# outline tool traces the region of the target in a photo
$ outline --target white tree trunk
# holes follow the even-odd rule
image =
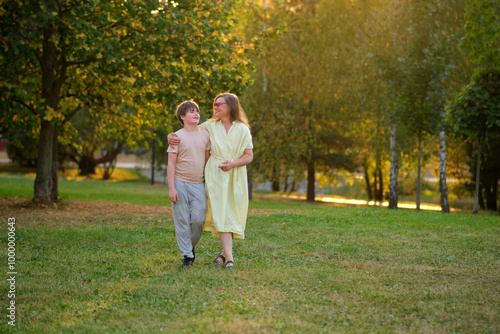
[[[398,203],[398,185],[397,181],[398,175],[398,165],[399,163],[397,146],[396,127],[396,123],[393,121],[391,124],[390,150],[390,160],[391,164],[390,168],[389,201],[389,209],[397,209]]]

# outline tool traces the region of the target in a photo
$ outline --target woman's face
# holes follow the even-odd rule
[[[220,119],[225,119],[230,118],[230,111],[229,107],[226,103],[224,97],[219,97],[214,104],[214,112],[216,117]]]

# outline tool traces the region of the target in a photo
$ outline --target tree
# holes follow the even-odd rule
[[[387,4],[387,8],[373,12],[375,25],[374,29],[378,34],[372,43],[369,53],[374,55],[374,64],[379,68],[380,78],[387,88],[388,109],[391,122],[391,172],[389,200],[389,208],[397,208],[398,185],[397,181],[399,168],[402,162],[399,152],[403,149],[411,151],[401,139],[417,138],[417,157],[416,205],[418,210],[420,206],[421,169],[423,150],[422,144],[425,137],[434,136],[440,129],[441,158],[440,162],[441,166],[440,184],[443,212],[450,212],[447,197],[445,151],[443,112],[446,100],[454,91],[450,87],[450,79],[457,66],[456,41],[462,24],[459,18],[463,10],[463,6],[460,1],[454,1],[452,6],[449,1],[415,0],[407,2],[395,1]]]
[[[11,124],[20,106],[26,109],[40,125],[37,172],[34,190],[34,200],[44,203],[51,202],[53,162],[53,151],[57,146],[59,130],[72,116],[80,103],[86,102],[81,93],[73,88],[92,76],[95,83],[94,97],[105,91],[122,92],[106,99],[110,119],[129,125],[132,130],[143,130],[144,123],[169,121],[163,109],[147,109],[147,101],[158,101],[168,110],[173,110],[176,103],[187,98],[212,96],[215,91],[228,90],[240,93],[250,81],[246,73],[253,65],[240,56],[245,48],[237,37],[232,35],[235,4],[231,1],[212,2],[207,0],[167,2],[145,1],[139,4],[132,2],[91,2],[48,0],[44,2],[7,1],[2,3],[0,10],[0,29],[2,38],[0,64],[3,70],[0,79],[2,119],[10,120],[2,123],[2,128]],[[121,107],[123,92],[131,93],[127,85],[137,88],[136,93],[130,96],[145,99],[131,114]],[[143,135],[141,131],[136,131],[139,137]]]
[[[71,137],[67,144],[69,158],[78,165],[80,175],[96,174],[96,168],[99,164],[112,163],[116,160],[117,156],[122,150],[126,139],[125,135],[126,131],[124,130],[110,134],[99,130],[103,127],[107,127],[101,115],[94,113],[92,109],[84,108],[70,121],[67,131],[71,133],[64,137]],[[109,171],[103,175],[104,180],[110,177]],[[100,157],[95,156],[100,153]]]
[[[476,160],[476,167],[475,196],[473,213],[477,213],[478,209],[480,186],[481,152],[481,148],[485,143],[491,134],[500,133],[500,71],[495,69],[484,69],[475,73],[470,84],[461,92],[453,103],[448,108],[448,120],[452,126],[456,134],[469,138],[475,141],[477,149]]]
[[[494,67],[498,68],[500,65],[498,61],[500,58],[500,0],[466,0],[466,13],[465,17],[466,21],[465,28],[466,34],[462,41],[461,48],[479,68],[488,67]]]
[[[269,11],[269,24],[275,26],[282,22],[286,22],[287,30],[277,40],[265,45],[265,78],[261,71],[256,73],[255,78],[256,85],[250,90],[246,101],[251,105],[249,115],[253,124],[258,124],[258,128],[253,130],[254,140],[256,144],[256,163],[254,167],[277,185],[279,180],[287,180],[293,172],[294,178],[300,178],[303,174],[307,175],[307,201],[315,201],[315,177],[317,172],[331,173],[332,169],[352,168],[353,164],[348,148],[352,143],[352,128],[348,123],[353,122],[354,110],[348,110],[340,99],[341,91],[349,91],[349,69],[355,64],[350,62],[355,46],[342,42],[350,39],[358,44],[358,26],[364,22],[364,16],[356,14],[364,13],[359,6],[346,3],[316,0],[304,1],[272,1]]]
[[[403,112],[404,123],[410,133],[416,134],[418,146],[417,180],[416,193],[416,209],[420,210],[422,143],[423,136],[434,136],[440,130],[440,184],[441,199],[443,212],[449,212],[449,206],[447,198],[445,147],[443,128],[443,113],[447,94],[446,83],[452,70],[456,65],[453,58],[452,48],[456,49],[457,45],[452,44],[452,37],[457,23],[455,17],[463,7],[459,3],[455,3],[452,11],[448,2],[429,0],[415,0],[410,2],[410,11],[409,40],[405,62],[405,79],[402,89],[402,95],[404,107]]]
[[[375,69],[374,81],[385,88],[385,93],[377,95],[383,99],[380,104],[382,111],[386,113],[388,123],[386,127],[390,129],[388,134],[389,138],[390,175],[389,180],[389,209],[397,209],[399,196],[398,177],[401,161],[401,153],[402,147],[400,138],[403,138],[400,113],[403,108],[400,100],[401,88],[404,84],[404,60],[408,38],[408,30],[406,26],[408,19],[408,12],[406,2],[395,0],[382,3],[371,11],[371,17],[369,26],[375,37],[365,47],[367,55],[371,58],[370,63]]]
[[[482,203],[482,208],[489,210],[498,210],[499,206],[497,205],[498,195],[498,184],[500,177],[500,133],[493,133],[486,139],[486,145],[483,145],[481,164],[480,179],[480,185],[484,194],[484,203]]]
[[[498,131],[500,126],[499,81],[500,65],[497,59],[500,59],[500,0],[466,0],[466,33],[460,48],[466,53],[477,67],[470,84],[468,84],[450,105],[448,117],[455,131],[459,135],[470,138],[476,142],[477,148],[476,154],[475,189],[475,196],[473,213],[477,213],[480,193],[481,147],[488,139],[491,132]]]

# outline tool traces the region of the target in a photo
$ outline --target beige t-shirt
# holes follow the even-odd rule
[[[205,152],[211,148],[210,141],[210,137],[208,131],[203,129],[197,128],[197,132],[189,132],[184,129],[179,130],[176,133],[182,141],[178,146],[174,147],[169,146],[167,152],[177,153],[177,159],[175,171],[175,180],[191,183],[199,183],[204,181]]]

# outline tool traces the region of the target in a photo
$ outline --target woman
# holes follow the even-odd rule
[[[246,167],[253,159],[253,147],[249,124],[245,113],[240,104],[237,96],[230,93],[221,93],[214,99],[214,117],[199,126],[209,131],[211,146],[210,157],[205,168],[205,184],[208,196],[209,207],[207,213],[205,225],[205,230],[211,231],[214,237],[219,237],[222,245],[222,251],[213,262],[216,265],[223,265],[227,269],[234,269],[235,265],[232,252],[233,238],[244,239],[248,207],[248,192]],[[180,142],[171,134],[169,138],[169,145],[176,145]]]

